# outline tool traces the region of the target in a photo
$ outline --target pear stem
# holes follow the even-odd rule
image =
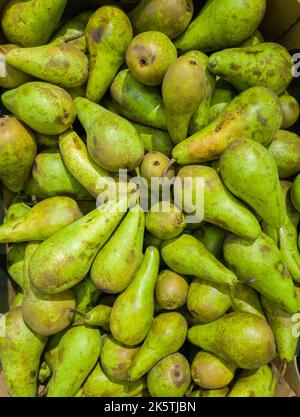
[[[68,43],[75,40],[80,38],[84,36],[85,36],[85,32],[81,32],[77,34],[69,37],[65,39],[64,38],[64,43]]]
[[[288,363],[287,361],[284,361],[280,371],[279,378],[279,383],[283,383],[284,381],[285,374],[287,369]]]
[[[168,172],[172,166],[173,166],[176,161],[176,159],[172,158],[169,162],[168,164],[163,171],[162,176],[162,178],[166,177]]]
[[[88,319],[89,318],[88,315],[82,313],[75,309],[69,308],[69,311],[82,317],[85,319]]]

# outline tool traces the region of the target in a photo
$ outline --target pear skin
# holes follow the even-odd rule
[[[282,179],[291,177],[300,172],[300,159],[299,155],[300,149],[300,137],[295,133],[284,130],[279,130],[276,134],[274,139],[269,147],[269,151],[276,163],[278,170],[280,179]]]
[[[9,275],[19,286],[21,289],[23,286],[23,272],[25,253],[27,243],[21,243],[15,244],[10,246],[7,253],[6,259],[6,263],[7,271]]]
[[[225,387],[221,389],[211,390],[198,390],[198,389],[186,395],[186,397],[220,397],[218,398],[226,397],[229,391],[229,387]]]
[[[23,302],[24,294],[22,292],[18,292],[15,296],[10,305],[9,308],[11,310],[18,307],[21,307]]]
[[[264,42],[264,38],[262,34],[259,30],[256,30],[252,35],[240,44],[237,46],[242,47],[255,46],[260,44]]]
[[[184,230],[186,226],[186,221],[185,216],[180,209],[173,204],[166,201],[162,201],[152,206],[150,210],[146,216],[146,227],[148,231],[154,236],[162,240],[169,240],[174,238],[181,234]]]
[[[207,222],[202,222],[199,228],[197,228],[193,235],[195,237],[206,246],[206,248],[218,259],[222,258],[223,252],[223,245],[225,238],[228,232],[220,227],[219,227]]]
[[[17,203],[12,203],[7,210],[6,214],[3,220],[3,225],[12,222],[14,222],[24,217],[28,214],[31,209],[32,208],[28,205],[24,203],[20,202],[15,202]]]
[[[188,280],[184,277],[181,276],[170,270],[164,270],[159,273],[158,278],[156,284],[155,292],[155,296],[156,300],[161,307],[166,310],[176,310],[184,305],[185,305],[187,299],[189,287]]]
[[[235,90],[233,86],[227,82],[219,78],[216,82],[215,88],[212,94],[210,105],[209,116],[209,123],[213,122],[226,108],[230,103],[235,95]]]
[[[133,126],[135,127],[141,138],[144,144],[145,151],[150,153],[154,151],[159,152],[170,158],[172,154],[172,150],[174,145],[168,133],[168,132],[148,126],[142,125],[138,123],[132,122]]]
[[[294,125],[297,121],[299,117],[300,111],[299,103],[298,102],[296,98],[287,94],[283,94],[280,98],[281,108],[282,106],[283,117],[283,121],[281,127],[281,129],[288,129]]]
[[[84,323],[91,326],[102,327],[104,330],[109,331],[110,329],[110,319],[112,308],[112,307],[105,305],[99,304],[87,313],[84,317]]]
[[[98,301],[101,294],[100,290],[96,288],[89,276],[88,276],[79,283],[72,288],[76,301],[76,311],[84,315],[96,306]],[[75,315],[75,322],[82,321],[81,315]]]
[[[260,301],[259,295],[254,289],[247,285],[240,282],[234,287],[234,293],[232,296],[232,303],[231,307],[232,311],[237,312],[245,312],[249,313],[254,314],[264,319],[265,317]]]
[[[6,44],[0,46],[0,55],[4,56],[5,64],[5,76],[0,76],[0,86],[7,89],[11,89],[16,88],[23,84],[31,81],[32,77],[21,70],[19,70],[9,64],[6,60],[6,56],[10,51],[15,49],[19,49],[19,47],[15,45]]]
[[[228,395],[228,397],[274,397],[276,392],[277,384],[276,377],[269,365],[265,365],[255,370],[246,370],[242,371],[238,380],[236,381]]]

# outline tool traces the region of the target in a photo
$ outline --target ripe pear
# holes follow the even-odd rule
[[[239,312],[234,312],[225,315],[218,319],[210,323],[197,325],[189,329],[188,334],[188,340],[192,343],[207,351],[214,353],[223,359],[243,369],[254,369],[268,363],[273,360],[276,354],[276,349],[272,331],[267,322],[259,317],[249,313]]]
[[[142,162],[140,166],[140,175],[147,180],[148,184],[151,185],[151,181],[153,178],[155,182],[156,179],[163,179],[163,177],[167,177],[170,181],[175,175],[175,170],[171,165],[170,160],[166,155],[160,152],[156,151],[151,151],[153,152],[146,153]]]
[[[233,386],[229,392],[228,397],[274,397],[276,392],[277,384],[276,377],[269,365],[265,365],[255,370],[246,370],[242,371],[238,379]]]
[[[111,313],[110,324],[110,329],[113,336],[116,340],[127,345],[132,346],[139,344],[144,340],[151,325],[154,312],[154,293],[159,267],[159,253],[157,249],[153,247],[147,247],[144,258],[132,282],[127,288],[116,300]]]
[[[276,163],[264,146],[249,139],[237,139],[229,145],[223,154],[220,160],[220,171],[225,184],[233,194],[247,203],[266,223],[275,228],[280,228],[285,223],[286,211],[284,201],[280,185]],[[255,183],[252,181],[255,177]]]
[[[21,307],[23,302],[24,294],[22,292],[18,292],[14,297],[11,303],[10,302],[9,310],[11,310],[18,307]]]
[[[264,38],[262,34],[259,30],[256,30],[252,35],[240,44],[237,46],[242,47],[254,46],[260,44],[264,42]]]
[[[101,7],[90,17],[86,30],[86,36],[88,49],[90,57],[90,71],[87,88],[86,96],[90,101],[99,102],[114,79],[125,57],[126,52],[133,37],[132,28],[129,20],[127,16],[122,10],[117,7],[108,5]]]
[[[292,186],[291,185],[290,195],[292,203],[296,210],[300,213],[300,174],[298,174],[294,180]]]
[[[170,158],[172,154],[172,150],[174,146],[168,133],[168,132],[162,130],[132,122],[133,126],[135,127],[141,138],[144,144],[145,151],[150,153],[153,152],[159,152]]]
[[[131,282],[142,261],[143,255],[143,240],[145,225],[145,216],[141,207],[137,205],[130,210],[121,224],[110,239],[96,257],[91,270],[91,278],[97,288],[107,293],[119,293],[125,290]]]
[[[2,29],[5,36],[9,41],[9,42],[18,44],[24,47],[31,47],[46,44],[57,26],[67,3],[67,0],[51,0],[46,2],[42,0],[33,0],[25,1],[15,0],[8,3],[2,14]]]
[[[112,308],[112,307],[105,305],[99,304],[87,313],[84,317],[84,318],[83,322],[88,325],[92,326],[101,327],[105,330],[108,331],[110,330],[110,319]]]
[[[76,302],[76,311],[84,315],[96,306],[98,301],[101,294],[100,290],[96,288],[89,276],[88,276],[72,288],[75,296]],[[76,316],[75,321],[82,320],[80,316]]]
[[[150,210],[146,216],[146,228],[153,236],[157,237],[162,240],[169,240],[174,238],[181,234],[184,230],[186,226],[186,221],[185,216],[180,209],[173,204],[167,201],[162,201],[152,206]]]
[[[23,272],[25,253],[27,243],[21,243],[15,244],[10,246],[7,253],[6,259],[6,263],[7,271],[9,275],[19,286],[21,289],[23,286]]]
[[[22,202],[15,202],[13,201],[11,205],[9,207],[6,212],[6,214],[3,220],[3,225],[12,222],[14,222],[24,217],[28,214],[32,207],[29,206],[29,205]]]
[[[34,130],[39,133],[53,135],[62,133],[70,127],[74,121],[76,113],[75,106],[71,97],[66,91],[59,87],[48,83],[40,82],[31,82],[22,85],[15,89],[3,93],[1,98],[4,106]]]
[[[232,311],[239,312],[245,312],[249,313],[254,314],[264,319],[265,318],[263,310],[260,301],[259,295],[254,289],[247,285],[240,282],[234,287],[234,293],[232,296],[232,303],[231,307]]]
[[[181,307],[186,303],[189,287],[187,279],[181,276],[170,270],[164,270],[159,273],[158,278],[156,284],[155,292],[155,296],[156,300],[160,306],[164,309],[169,310],[175,310]]]
[[[117,172],[121,169],[128,169],[130,172],[140,165],[144,154],[144,148],[143,143],[134,127],[127,120],[84,98],[76,98],[75,100],[78,118],[84,127],[87,133],[87,145],[89,153],[93,160],[104,169],[113,172]]]
[[[20,48],[15,45],[5,44],[0,46],[0,56],[2,55],[5,62],[5,76],[0,76],[0,86],[7,89],[17,88],[19,86],[32,80],[32,77],[21,70],[19,70],[9,64],[6,60],[6,55],[11,51]]]
[[[300,159],[299,155],[300,151],[300,138],[297,134],[284,130],[279,130],[276,134],[274,139],[269,147],[269,151],[276,163],[278,170],[280,178],[287,178],[291,177],[296,174],[300,171]]]
[[[297,121],[299,117],[300,109],[299,104],[296,98],[287,94],[283,94],[280,98],[281,108],[282,106],[283,117],[283,121],[281,127],[281,129],[288,129],[294,125]]]
[[[226,108],[232,100],[235,95],[235,90],[233,86],[229,83],[219,78],[216,82],[215,88],[212,94],[210,105],[209,123],[215,120]]]
[[[136,381],[152,369],[159,361],[167,356],[177,352],[182,346],[186,338],[187,327],[187,323],[183,316],[177,312],[170,312],[166,313],[162,313],[154,318],[148,333],[142,345],[134,358],[132,366],[129,371],[129,381]]]
[[[203,222],[197,230],[193,234],[199,241],[203,243],[208,250],[218,259],[222,258],[223,252],[223,245],[225,238],[228,232],[220,227],[219,227],[207,222]]]
[[[58,143],[59,136],[57,135],[46,135],[38,133],[36,134],[36,138],[38,146],[39,149],[50,148],[56,148]]]
[[[37,152],[36,141],[32,133],[20,122],[14,116],[5,116],[0,119],[0,179],[5,187],[6,187],[13,192],[19,192],[23,190],[29,178],[30,172],[32,166]]]

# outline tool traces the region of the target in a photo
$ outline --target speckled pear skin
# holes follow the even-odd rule
[[[7,89],[17,88],[19,86],[32,80],[32,77],[21,70],[18,70],[6,62],[5,65],[6,75],[1,77],[0,78],[0,86]],[[7,44],[5,45],[1,45],[0,48],[0,54],[6,56],[10,51],[15,49],[19,49],[19,47],[15,45]]]
[[[178,351],[182,346],[186,338],[187,327],[187,323],[184,317],[179,312],[169,312],[160,314],[154,318],[148,333],[133,362],[132,366],[129,371],[129,381],[136,381],[152,369],[154,365],[158,363],[161,359]]]
[[[31,132],[13,116],[5,116],[0,119],[0,179],[4,185],[12,192],[19,192],[23,190],[29,178],[31,169],[37,152],[36,140]]]
[[[289,94],[285,93],[280,97],[280,101],[283,113],[283,121],[281,127],[281,129],[288,129],[294,125],[297,121],[299,117],[300,111],[299,103],[295,97],[289,95]]]
[[[135,33],[140,33],[145,31],[154,30],[159,31],[167,35],[171,39],[175,38],[183,32],[187,27],[192,19],[194,8],[192,0],[142,0],[137,5],[135,9],[128,14],[132,24]]]
[[[119,172],[119,169],[128,169],[130,172],[140,165],[144,155],[144,146],[142,141],[136,130],[129,121],[122,117],[107,110],[103,107],[96,104],[84,98],[77,97],[75,100],[78,118],[86,130],[87,136],[87,147],[90,155],[94,161],[104,169],[113,172]]]
[[[42,243],[32,257],[29,268],[29,274],[31,282],[36,289],[47,294],[56,294],[72,287],[85,278],[89,270],[96,255],[100,249],[109,238],[124,215],[127,207],[127,203],[126,198],[115,201],[110,201],[58,232]]]
[[[214,74],[221,77],[235,86],[238,90],[243,91],[253,87],[260,86],[265,87],[273,91],[279,95],[283,93],[293,79],[293,69],[294,63],[291,56],[285,48],[278,44],[270,42],[248,47],[227,49],[213,54],[209,57],[208,66],[209,70]]]
[[[130,210],[119,227],[111,238],[98,254],[92,266],[91,273],[91,278],[97,288],[107,293],[119,293],[125,290],[131,282],[143,259],[143,239],[145,227],[145,215],[141,207],[137,205]]]
[[[266,7],[266,0],[260,0],[249,1],[239,0],[229,0],[225,2],[221,0],[212,0],[206,4],[184,33],[176,40],[175,45],[180,51],[186,51],[196,49],[205,52],[228,48],[237,45],[248,38],[258,27],[265,13]],[[235,30],[231,30],[234,26]]]
[[[196,133],[176,146],[173,151],[173,158],[180,164],[186,165],[187,164],[211,161],[219,158],[231,142],[238,138],[251,139],[265,145],[269,145],[282,123],[282,112],[279,99],[273,92],[263,87],[253,87],[246,91],[235,97],[222,113],[204,129]]]
[[[227,189],[216,171],[210,167],[198,165],[190,165],[181,168],[178,173],[178,177],[184,182],[186,178],[192,178],[192,198],[194,205],[197,202],[196,197],[197,196],[196,181],[197,177],[204,179],[204,220],[209,222],[238,235],[251,239],[257,238],[261,230],[258,222],[254,215]],[[190,214],[194,208],[189,206],[190,202],[187,200],[185,208]],[[183,189],[189,190],[189,184],[183,185]]]
[[[222,258],[223,252],[223,246],[224,240],[228,232],[222,228],[210,223],[206,222],[202,222],[199,228],[197,228],[193,235],[195,237],[204,244],[209,251],[218,259]]]
[[[294,284],[290,275],[286,267],[282,261],[282,254],[272,239],[263,233],[254,241],[244,240],[234,235],[230,235],[225,239],[224,248],[224,256],[226,264],[235,272],[239,280],[253,288],[269,300],[274,302],[285,311],[291,313],[295,313],[299,311],[299,304],[296,297]]]
[[[279,173],[279,177],[283,179],[291,177],[296,174],[300,171],[300,137],[296,134],[292,132],[285,130],[279,130],[276,134],[274,139],[269,147],[269,151],[276,163]]]
[[[24,84],[17,88],[6,92],[2,94],[1,99],[5,107],[38,133],[53,135],[62,133],[68,129],[74,121],[76,115],[75,106],[70,95],[62,88],[48,83],[36,81]]]
[[[143,260],[132,282],[127,288],[116,300],[111,313],[110,324],[110,329],[112,334],[116,340],[127,345],[132,346],[139,344],[143,341],[151,325],[154,313],[154,296],[155,284],[157,279],[160,259],[158,250],[153,247],[147,247]]]
[[[37,397],[37,380],[40,361],[42,353],[47,341],[47,337],[40,336],[32,331],[25,323],[22,316],[22,309],[18,307],[7,312],[0,320],[0,355],[4,381],[9,394],[13,397]]]
[[[264,42],[264,38],[262,34],[259,30],[256,30],[252,35],[240,44],[237,46],[242,47],[256,46]]]
[[[23,217],[14,221],[9,222],[0,226],[0,243],[13,242],[15,243],[20,242],[45,240],[60,230],[82,217],[82,215],[76,202],[68,197],[54,197],[39,202]]]
[[[166,310],[176,310],[181,307],[185,305],[188,293],[189,287],[189,283],[187,278],[175,273],[174,271],[168,270],[162,270],[159,274],[156,284],[155,293],[155,299],[160,307]]]
[[[260,144],[248,139],[237,139],[229,145],[223,154],[220,160],[220,172],[225,184],[232,193],[245,202],[267,223],[271,226],[277,229],[284,225],[286,214],[286,210],[280,184],[276,163],[266,148]]]
[[[225,315],[218,319],[210,323],[197,325],[189,329],[188,334],[188,340],[203,349],[214,353],[242,369],[254,369],[270,362],[276,355],[276,348],[273,333],[267,321],[249,313],[239,312],[234,312]]]
[[[85,314],[89,311],[94,307],[95,307],[98,301],[101,294],[100,290],[96,288],[89,276],[88,276],[79,283],[72,288],[72,290],[75,296],[76,302],[76,311],[80,313]],[[74,322],[82,322],[82,317],[79,315],[75,315]]]
[[[94,367],[99,357],[101,348],[101,335],[98,329],[93,328],[86,326],[76,326],[70,328],[61,338],[58,345],[58,361],[54,369],[53,374],[49,382],[47,397],[70,397],[75,396],[80,387]]]
[[[112,307],[105,305],[99,304],[87,313],[84,318],[84,323],[91,326],[102,327],[105,331],[109,332],[110,330],[110,319],[112,308]]]
[[[25,1],[12,0],[5,8],[2,15],[2,30],[9,42],[18,44],[24,47],[38,46],[47,43],[59,22],[68,0],[53,0],[46,2],[43,0],[32,0],[24,2]]]
[[[8,52],[5,58],[8,63],[15,68],[23,71],[32,76],[50,83],[58,85],[65,88],[74,88],[82,85],[88,80],[88,60],[85,54],[75,47],[68,44],[51,44],[30,48],[16,48]]]
[[[166,111],[159,92],[157,88],[155,87],[146,86],[136,80],[128,68],[119,72],[112,84],[110,90],[113,102],[118,112],[125,117],[138,123],[157,128],[167,130],[167,124]]]
[[[236,94],[235,95],[235,90],[233,86],[229,83],[219,78],[216,82],[215,88],[213,92],[210,104],[209,119],[209,123],[215,120],[226,108],[230,103]]]
[[[184,214],[178,207],[171,203],[166,201],[162,201],[153,205],[146,215],[146,227],[148,231],[153,235],[160,239],[165,240],[172,239],[181,234],[184,230],[186,226],[186,219]]]
[[[154,397],[183,397],[190,386],[191,382],[191,375],[189,362],[187,360],[181,353],[175,353],[164,358],[155,365],[150,371],[147,376],[147,386],[151,396]]]
[[[269,365],[264,365],[256,370],[243,370],[240,375],[239,379],[236,381],[228,395],[228,397],[274,397],[276,392],[277,384],[276,377]]]
[[[11,245],[7,253],[6,260],[7,271],[9,275],[19,286],[21,289],[23,286],[23,269],[25,254],[25,250],[28,243],[20,243]]]
[[[23,279],[24,280],[23,284],[24,296],[22,304],[22,312],[24,320],[29,327],[38,334],[44,336],[51,336],[67,328],[71,323],[74,315],[71,310],[76,308],[75,298],[71,290],[68,290],[58,294],[52,295],[45,295],[37,291],[33,288],[29,278],[28,270],[30,261],[34,253],[37,249],[39,245],[38,243],[29,243],[26,248],[24,264]]]
[[[237,280],[236,276],[222,264],[207,250],[203,244],[194,237],[186,234],[183,234],[182,236],[163,243],[161,247],[161,254],[162,258],[167,265],[177,273],[187,275],[191,275],[208,280],[208,281],[219,284],[233,286],[236,284]]]
[[[264,319],[265,317],[260,301],[259,295],[254,289],[247,285],[240,282],[234,287],[234,292],[232,296],[232,303],[231,307],[232,311],[237,312],[245,312],[249,313],[254,314]]]
[[[18,292],[15,296],[10,305],[9,308],[11,310],[18,307],[21,307],[22,305],[23,300],[24,296],[22,292]]]
[[[87,99],[95,102],[99,102],[113,80],[125,58],[125,55],[133,36],[131,24],[126,14],[120,8],[113,6],[105,6],[100,8],[90,17],[86,30],[86,36],[88,49],[90,57],[90,72],[86,94]]]
[[[133,122],[132,123],[139,134],[144,144],[145,152],[152,152],[154,151],[162,153],[170,158],[172,154],[172,150],[174,145],[170,137],[168,132],[148,126]]]
[[[6,224],[10,222],[18,220],[28,214],[32,207],[31,207],[27,204],[25,204],[22,200],[18,198],[18,194],[16,197],[8,208],[6,212],[5,216],[3,220],[3,224]]]

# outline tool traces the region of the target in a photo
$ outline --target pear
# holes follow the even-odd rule
[[[59,136],[57,135],[46,135],[38,133],[36,134],[36,138],[38,146],[39,149],[52,148],[57,148]]]
[[[157,128],[167,130],[167,125],[166,112],[158,89],[155,87],[146,86],[135,79],[129,69],[119,71],[112,84],[110,90],[113,102],[118,112],[125,117],[138,123]]]
[[[3,224],[6,224],[10,222],[14,222],[26,216],[30,211],[32,207],[31,207],[27,204],[23,203],[21,198],[19,199],[18,195],[17,195],[12,202],[8,208],[6,212],[5,216],[3,220]]]
[[[158,249],[160,249],[161,245],[163,241],[160,239],[155,237],[146,231],[145,230],[144,239],[144,247],[146,248],[149,246],[153,246],[157,248]]]
[[[160,152],[156,151],[151,151],[153,152],[146,153],[142,162],[140,166],[140,175],[147,180],[147,181],[150,186],[153,178],[155,181],[164,177],[166,177],[170,180],[175,177],[175,169],[171,166],[171,162],[169,158],[164,154]]]
[[[170,312],[166,313],[163,313],[155,317],[144,342],[134,358],[132,366],[129,371],[129,381],[136,381],[153,368],[159,361],[167,356],[177,352],[182,346],[186,338],[187,324],[183,316],[177,312]]]
[[[23,302],[24,294],[22,292],[18,292],[13,299],[10,304],[9,309],[11,310],[18,307],[21,307]]]
[[[199,15],[193,21],[182,35],[176,40],[175,45],[180,51],[186,51],[194,49],[200,50],[204,52],[228,48],[237,45],[248,38],[257,28],[261,22],[266,10],[266,0],[253,0],[250,5],[238,0],[229,0],[225,2],[221,0],[212,0],[205,4]],[[234,26],[235,30],[231,30]]]
[[[145,151],[150,153],[154,151],[155,152],[159,152],[170,158],[172,154],[172,150],[174,146],[168,133],[168,132],[148,126],[142,125],[138,123],[132,122],[133,125],[139,134],[144,144]]]
[[[143,239],[145,224],[145,218],[143,210],[137,205],[129,211],[125,218],[114,234],[98,254],[92,266],[91,273],[91,278],[97,288],[107,293],[119,293],[125,290],[131,282],[142,261],[143,255]]]
[[[71,97],[67,92],[60,87],[48,83],[40,82],[31,82],[22,85],[15,89],[3,93],[1,97],[2,102],[7,109],[13,113],[35,131],[39,133],[53,135],[63,133],[71,126],[75,119],[75,106]]]
[[[292,81],[293,75],[293,70],[294,63],[288,51],[281,45],[274,43],[262,43],[258,45],[240,48],[236,48],[228,49],[212,54],[209,59],[208,66],[209,70],[214,74],[221,77],[235,86],[238,90],[243,91],[253,87],[261,86],[270,89],[280,96]]]
[[[230,383],[234,377],[236,369],[236,366],[216,355],[215,354],[203,351],[199,351],[196,355],[193,360],[191,367],[191,372],[192,378],[195,383],[202,388],[211,389],[219,389],[224,387]]]
[[[269,147],[269,151],[276,163],[278,170],[280,178],[287,178],[291,177],[296,174],[300,171],[300,159],[299,155],[300,149],[300,138],[297,134],[284,130],[279,130],[276,134],[274,139]]]
[[[71,290],[68,290],[59,294],[53,295],[45,295],[37,291],[33,288],[28,275],[28,267],[33,254],[37,249],[39,245],[35,243],[32,243],[27,246],[25,254],[24,267],[24,271],[23,275],[24,279],[23,287],[24,291],[24,296],[22,304],[22,312],[24,320],[31,329],[40,335],[45,336],[51,336],[63,330],[69,326],[73,318],[72,310],[75,308],[75,299]]]
[[[46,362],[44,360],[41,365],[39,371],[39,375],[38,379],[41,384],[46,384],[50,378],[52,374],[52,373]]]
[[[216,259],[205,247],[205,246],[194,237],[186,234],[184,234],[178,238],[177,238],[164,242],[161,248],[161,255],[165,263],[172,269],[179,274],[190,275],[205,279],[211,282],[223,285],[235,286],[237,280],[236,276]]]
[[[14,117],[10,116],[0,117],[0,179],[5,187],[6,187],[13,192],[19,192],[23,190],[29,178],[31,168],[37,151],[36,142],[33,134]]]
[[[135,9],[131,11],[128,15],[131,21],[135,33],[139,33],[152,30],[161,32],[168,36],[171,39],[175,38],[185,31],[189,24],[192,18],[194,9],[193,0],[141,0],[137,5]]]
[[[264,319],[265,318],[263,310],[260,301],[258,293],[252,288],[245,284],[239,282],[234,289],[234,293],[232,296],[232,303],[231,307],[232,311],[237,312],[245,312],[249,313],[254,314]]]
[[[11,51],[20,48],[15,45],[5,44],[0,46],[0,52],[5,62],[5,77],[1,73],[0,82],[0,86],[4,88],[9,89],[16,88],[25,83],[31,81],[32,77],[21,70],[19,70],[10,65],[6,60],[6,55]]]
[[[288,129],[294,125],[297,121],[299,117],[300,111],[299,103],[298,102],[296,98],[285,93],[280,97],[280,101],[282,109],[283,115],[283,123],[282,121],[281,129]]]
[[[58,362],[55,367],[48,386],[48,397],[67,397],[74,396],[96,364],[100,354],[101,344],[101,339],[99,330],[84,326],[76,326],[69,329],[62,337],[59,342],[57,350],[58,358]]]
[[[272,331],[267,322],[259,317],[249,313],[239,312],[232,312],[210,323],[197,325],[189,329],[188,334],[188,340],[192,343],[202,348],[219,356],[223,359],[243,369],[254,369],[268,363],[273,360],[276,354],[276,349]]]
[[[11,43],[15,43],[25,47],[37,46],[47,43],[59,22],[63,12],[67,3],[67,0],[51,0],[46,3],[42,0],[33,0],[25,1],[15,0],[8,3],[2,14],[2,29],[5,36]]]
[[[201,59],[199,59],[197,52],[191,52],[182,56],[170,65],[163,80],[162,89],[163,102],[166,108],[167,121],[167,125],[172,141],[176,144],[187,138],[189,124],[192,116],[199,106],[204,96],[206,79],[205,72],[205,67]]]
[[[177,52],[175,47],[168,37],[161,32],[151,31],[146,31],[136,36],[130,44],[126,54],[126,63],[135,78],[143,84],[151,86],[157,86],[161,84],[166,73],[169,67],[177,58]]]
[[[93,160],[104,169],[113,172],[117,172],[121,169],[128,169],[130,172],[140,165],[144,154],[144,148],[143,143],[134,127],[127,120],[84,98],[76,98],[75,100],[78,117],[87,132],[87,144],[89,153]]]
[[[264,38],[262,34],[259,30],[256,30],[252,35],[240,44],[237,46],[242,47],[255,46],[260,44],[264,42]]]
[[[93,326],[102,327],[104,330],[109,331],[110,329],[110,319],[112,308],[112,307],[105,305],[99,304],[87,313],[84,317],[84,323],[88,325]]]
[[[95,257],[100,249],[109,238],[127,210],[127,198],[121,198],[116,201],[110,201],[58,232],[42,243],[32,257],[29,268],[29,274],[31,282],[36,289],[47,294],[56,294],[72,287],[81,281],[85,278],[92,264]]]
[[[232,100],[235,95],[233,86],[227,82],[219,78],[216,82],[215,88],[212,94],[210,105],[209,122],[210,123],[216,119],[226,108]]]
[[[113,6],[105,6],[98,9],[90,18],[86,30],[86,36],[88,49],[90,57],[90,72],[86,94],[87,99],[95,102],[99,102],[115,77],[125,57],[126,52],[133,37],[132,28],[129,20],[125,13],[117,7]]]
[[[229,391],[229,387],[225,387],[221,389],[211,390],[198,390],[193,391],[187,395],[185,396],[188,397],[217,397],[221,398],[222,397],[226,397]]]
[[[37,183],[33,178],[31,175],[25,187],[24,192],[25,196],[30,198],[30,199],[34,201],[34,200],[38,199],[40,200],[48,198],[48,195],[40,189],[39,185]]]
[[[184,141],[176,145],[173,151],[173,158],[180,164],[187,164],[211,161],[219,158],[231,142],[239,138],[252,139],[264,145],[268,145],[272,141],[275,134],[282,124],[282,111],[278,97],[271,91],[263,87],[253,87],[234,98],[224,111],[204,129],[196,133]]]
[[[76,301],[76,311],[84,315],[96,306],[97,303],[101,294],[100,290],[96,288],[89,276],[88,276],[72,288]],[[75,322],[82,320],[80,315],[75,315]]]
[[[62,44],[54,45],[50,44],[31,48],[19,48],[13,49],[6,54],[5,58],[8,63],[15,68],[44,81],[66,88],[72,88],[81,86],[88,80],[88,60],[85,54],[78,49],[67,44]]]
[[[183,201],[184,205],[184,211],[190,214],[193,213],[196,208],[202,192],[198,187],[197,179],[201,177],[204,181],[204,220],[214,224],[222,228],[249,239],[253,239],[257,238],[261,230],[259,223],[253,214],[233,195],[229,191],[224,185],[221,179],[215,170],[210,167],[198,165],[190,165],[180,169],[177,176],[180,187],[176,188],[176,181],[175,184],[175,201]]]
[[[257,370],[246,370],[242,371],[238,379],[233,386],[229,392],[228,397],[274,397],[276,392],[277,384],[276,377],[272,370],[268,365],[260,366]]]
[[[269,152],[260,144],[248,139],[237,139],[229,145],[223,154],[220,160],[220,171],[225,184],[233,194],[244,201],[267,223],[272,227],[279,228],[284,224],[286,213],[283,196],[282,195],[276,164]],[[253,184],[253,178],[257,180]]]
[[[282,254],[272,239],[262,232],[258,239],[254,241],[245,240],[234,235],[230,235],[225,239],[224,248],[224,256],[226,263],[236,274],[239,280],[253,288],[269,300],[274,302],[284,310],[290,313],[295,313],[299,311],[299,305],[295,293],[295,288],[291,277],[286,267],[282,261]]]
[[[132,346],[139,344],[144,340],[151,325],[154,312],[154,291],[159,269],[159,253],[157,249],[153,247],[147,247],[144,258],[133,280],[127,289],[118,297],[113,306],[110,321],[110,329],[113,336],[116,340],[127,345]]]
[[[203,222],[197,230],[193,234],[199,241],[203,243],[208,250],[218,259],[222,258],[223,252],[223,245],[225,238],[227,234],[226,230],[207,222]]]
[[[23,217],[14,221],[9,222],[0,226],[0,242],[22,242],[38,240],[45,240],[57,232],[79,219],[82,215],[75,201],[68,197],[54,197],[42,201],[38,203]]]
[[[164,358],[155,365],[150,371],[147,376],[147,386],[150,393],[151,397],[183,397],[190,385],[191,381],[190,365],[186,358],[180,353],[175,353]]]
[[[70,329],[66,329],[50,337],[49,338],[44,353],[44,357],[45,361],[52,373],[59,362],[59,344],[62,338]]]
[[[35,333],[26,325],[23,319],[21,307],[10,310],[0,318],[0,355],[4,381],[9,394],[13,397],[37,397],[37,380],[41,355],[48,339]]]
[[[180,209],[173,204],[167,201],[163,201],[153,205],[149,211],[146,216],[146,228],[153,236],[157,237],[162,240],[169,240],[174,238],[181,234],[184,230],[186,226],[186,221],[185,216]]]
[[[11,245],[7,253],[6,259],[6,263],[7,271],[10,277],[22,288],[23,286],[23,272],[25,253],[27,243],[21,243],[17,244]]]
[[[190,285],[187,300],[187,307],[190,312],[198,322],[210,322],[219,318],[230,308],[232,302],[228,287],[217,284],[214,284],[199,278],[194,278]]]
[[[300,213],[300,174],[298,174],[294,180],[292,186],[291,185],[290,195],[292,203],[296,210]]]
[[[156,300],[160,306],[164,309],[169,310],[175,310],[181,307],[186,303],[189,287],[187,279],[181,276],[170,270],[164,270],[159,273],[158,278],[156,284],[155,292],[155,296]]]

